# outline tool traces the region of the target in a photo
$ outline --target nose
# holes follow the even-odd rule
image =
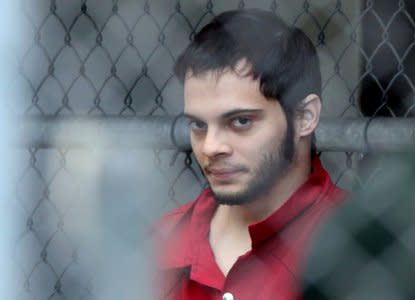
[[[229,139],[226,134],[223,130],[208,129],[203,141],[202,149],[202,153],[206,156],[212,158],[218,156],[227,155],[231,153],[232,149]]]

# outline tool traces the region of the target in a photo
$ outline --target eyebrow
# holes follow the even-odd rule
[[[220,116],[221,119],[226,119],[232,117],[236,115],[251,113],[256,113],[265,111],[262,109],[235,109],[224,113],[221,115]],[[188,113],[184,113],[184,116],[191,119],[198,120],[202,121],[201,120],[200,118],[194,115]]]

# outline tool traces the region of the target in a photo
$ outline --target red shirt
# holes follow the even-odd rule
[[[313,233],[318,224],[341,199],[345,198],[345,193],[332,183],[328,174],[321,165],[320,161],[316,157],[313,161],[313,172],[292,196],[277,210],[264,220],[248,227],[252,243],[251,250],[238,258],[226,277],[221,271],[216,263],[209,241],[210,222],[217,206],[210,190],[206,188],[196,200],[176,209],[162,218],[156,227],[157,230],[160,284],[157,288],[161,295],[160,299],[179,300],[192,300],[221,299],[226,292],[232,294],[234,300],[250,300],[259,299],[286,300],[299,299],[299,281],[301,274],[301,266]]]

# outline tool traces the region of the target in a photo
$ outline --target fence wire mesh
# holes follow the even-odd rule
[[[197,31],[215,15],[228,9],[256,7],[273,11],[287,22],[303,29],[316,45],[320,56],[323,79],[323,115],[338,117],[413,117],[415,113],[414,61],[415,5],[410,1],[396,0],[364,1],[318,0],[264,1],[153,1],[81,0],[77,1],[43,0],[34,2],[23,0],[21,6],[23,28],[29,33],[18,55],[22,94],[17,113],[26,117],[96,116],[109,117],[174,116],[182,112],[182,88],[172,72],[175,60]],[[16,176],[16,198],[22,226],[15,244],[15,260],[19,270],[18,299],[118,299],[143,298],[150,293],[146,268],[148,251],[144,231],[156,216],[193,198],[205,184],[191,153],[169,150],[74,149],[58,145],[53,148],[44,149],[30,146],[19,152],[22,161]],[[367,185],[381,174],[383,156],[364,153],[328,153],[322,153],[322,160],[338,184],[350,189]]]

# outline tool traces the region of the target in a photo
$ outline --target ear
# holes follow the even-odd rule
[[[307,136],[313,133],[319,122],[321,110],[321,102],[320,97],[315,94],[310,94],[300,103],[301,109],[297,115],[296,119],[297,131],[297,136],[302,137]]]

